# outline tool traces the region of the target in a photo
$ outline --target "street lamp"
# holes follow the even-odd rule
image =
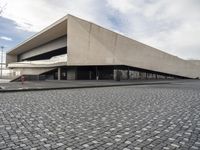
[[[3,75],[2,76],[3,64],[3,49],[6,47],[2,46],[1,47],[1,79]]]

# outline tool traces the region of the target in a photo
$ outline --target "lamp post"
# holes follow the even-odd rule
[[[4,46],[1,46],[1,79],[3,75],[2,76],[3,64],[3,52]]]

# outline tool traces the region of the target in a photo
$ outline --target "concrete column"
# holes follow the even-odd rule
[[[76,80],[77,72],[77,68],[75,67],[71,67],[73,68],[68,68],[67,73],[67,80]]]
[[[117,69],[114,69],[113,72],[113,80],[115,80],[116,82],[117,76]]]
[[[131,79],[130,78],[130,68],[128,66],[127,73],[127,80]]]
[[[92,71],[89,71],[89,79],[92,80]]]
[[[95,69],[96,69],[95,73],[96,71],[96,80],[99,80],[99,75],[98,68],[97,65]]]
[[[120,81],[122,78],[122,71],[117,69],[114,69],[114,76],[113,76],[115,81]]]
[[[58,71],[58,80],[61,80],[61,68],[59,66]]]

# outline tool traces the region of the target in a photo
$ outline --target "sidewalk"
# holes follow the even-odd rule
[[[6,83],[10,82],[10,79],[0,79],[0,85],[2,83]]]
[[[22,85],[20,82],[0,83],[0,92],[11,92],[30,91],[48,90],[67,89],[86,88],[93,88],[104,87],[121,86],[140,85],[144,85],[161,84],[165,84],[178,83],[187,81],[189,80],[144,80],[120,81],[120,82],[108,80],[98,80],[100,81],[89,80],[79,81],[81,80],[71,81],[61,81],[53,80],[51,81],[42,81],[26,82]]]

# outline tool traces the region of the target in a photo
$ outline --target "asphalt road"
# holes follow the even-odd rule
[[[80,89],[43,91],[6,93],[0,93],[0,149],[29,149],[33,150],[40,149],[77,150],[83,149],[112,150],[137,150],[141,149],[148,150],[167,149],[195,150],[200,149],[200,81],[179,83],[165,85],[150,85],[132,86]]]

